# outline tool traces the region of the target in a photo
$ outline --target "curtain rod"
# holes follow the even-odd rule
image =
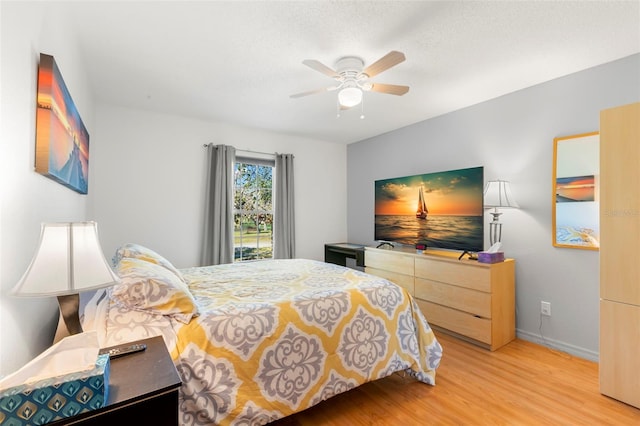
[[[243,149],[236,149],[236,151],[247,153],[258,154],[264,155],[275,156],[278,154],[276,153],[272,153],[256,151]],[[203,148],[207,148],[209,144],[203,144]]]

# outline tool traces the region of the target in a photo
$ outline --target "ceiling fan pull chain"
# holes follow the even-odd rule
[[[364,96],[362,97],[361,106],[361,114],[360,119],[364,119],[365,118],[364,111]]]

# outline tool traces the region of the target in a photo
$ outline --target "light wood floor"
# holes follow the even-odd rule
[[[435,386],[429,386],[398,374],[365,385],[335,397],[305,411],[273,423],[278,426],[335,425],[546,425],[640,425],[640,410],[600,394],[598,380],[598,364],[519,339],[493,353],[441,333],[436,333],[443,347],[443,357],[437,373]]]

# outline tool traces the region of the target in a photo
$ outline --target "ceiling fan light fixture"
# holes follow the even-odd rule
[[[338,94],[337,105],[339,118],[341,110],[364,104],[363,91],[370,91],[401,96],[408,92],[409,87],[400,85],[373,83],[369,79],[404,61],[406,56],[401,52],[392,51],[365,68],[362,58],[351,56],[342,57],[336,63],[335,70],[316,60],[310,59],[303,60],[303,64],[334,79],[337,85],[291,95],[290,98],[297,98],[313,94],[337,90]],[[365,118],[363,113],[360,118]]]
[[[357,105],[361,103],[362,101],[363,94],[361,89],[357,87],[348,87],[341,89],[338,95],[339,104],[345,107],[352,107]]]

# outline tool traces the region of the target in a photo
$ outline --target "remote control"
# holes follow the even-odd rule
[[[133,344],[126,346],[118,347],[108,350],[104,349],[100,351],[100,354],[109,354],[110,359],[112,359],[136,352],[143,351],[146,349],[146,344]]]

